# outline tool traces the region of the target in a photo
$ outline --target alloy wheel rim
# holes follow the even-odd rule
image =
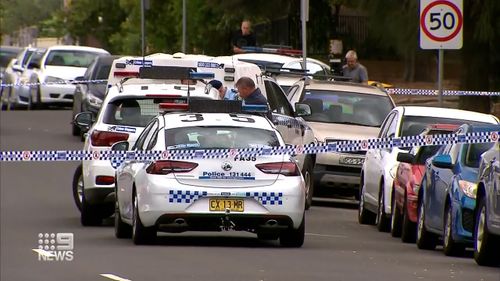
[[[80,176],[77,183],[77,191],[78,197],[80,201],[81,204],[83,197],[83,177],[81,174]]]
[[[359,202],[358,214],[360,217],[364,209],[364,183],[361,188],[362,188],[361,191]]]
[[[391,221],[391,230],[394,230],[395,226],[396,214],[397,216],[396,211],[397,211],[395,207],[395,199],[392,204],[392,208]]]
[[[476,233],[476,245],[477,249],[475,249],[479,252],[481,248],[483,241],[484,235],[485,229],[484,231],[485,225],[485,209],[484,207],[480,210],[480,214],[477,228]]]
[[[309,171],[306,171],[304,178],[306,189],[306,200],[308,200],[310,195],[311,182],[310,177]]]
[[[133,214],[133,234],[134,238],[136,236],[137,220],[137,198],[135,195],[133,205],[134,205]]]
[[[451,208],[447,211],[446,217],[447,215],[446,220],[444,243],[444,246],[447,247],[448,247],[450,242],[451,237]]]
[[[418,227],[417,236],[418,240],[421,240],[423,229],[423,220],[424,212],[423,203],[419,205],[418,220]]]
[[[381,221],[383,214],[383,197],[382,193],[379,197],[378,209],[377,216],[377,224]]]

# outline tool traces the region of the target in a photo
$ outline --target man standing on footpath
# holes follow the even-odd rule
[[[242,47],[255,47],[256,45],[256,37],[254,33],[252,32],[251,27],[251,22],[248,20],[243,20],[241,24],[241,29],[235,32],[232,39],[233,51],[236,54],[240,53],[244,53],[245,51]]]
[[[345,58],[346,60],[346,65],[343,66],[343,76],[351,78],[351,82],[358,83],[368,84],[368,75],[366,67],[365,67],[358,62],[357,53],[353,50],[349,50],[346,54]]]

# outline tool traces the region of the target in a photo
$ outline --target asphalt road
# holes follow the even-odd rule
[[[130,280],[134,281],[165,280],[263,281],[274,280],[429,280],[500,281],[500,268],[479,267],[471,258],[471,251],[463,258],[445,257],[440,248],[434,251],[421,251],[412,244],[405,244],[385,233],[378,233],[375,227],[358,225],[356,218],[357,211],[355,203],[340,201],[316,203],[307,213],[305,245],[299,249],[280,248],[277,242],[260,242],[253,234],[236,232],[167,234],[161,236],[157,245],[147,246],[136,246],[129,240],[115,239],[111,219],[102,227],[82,227],[79,222],[79,213],[74,205],[71,192],[72,175],[78,162],[0,162],[0,281],[19,280]],[[75,137],[71,136],[69,121],[72,113],[67,110],[41,111],[13,111],[0,113],[0,150],[74,150],[82,148],[82,143]],[[43,261],[34,250],[38,247],[39,233],[74,233],[73,259],[69,261]]]

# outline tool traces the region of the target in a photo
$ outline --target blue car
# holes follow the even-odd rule
[[[446,255],[462,256],[466,247],[473,244],[474,210],[476,206],[476,199],[478,170],[482,154],[496,143],[459,143],[446,145],[440,148],[437,154],[427,160],[425,170],[418,196],[417,231],[417,246],[421,249],[434,249],[441,237],[443,241],[443,250]],[[471,125],[465,124],[458,129],[457,134],[490,131],[500,131],[500,125]]]
[[[497,141],[493,147],[482,155],[479,171],[479,176],[477,194],[477,201],[475,213],[474,244],[474,258],[478,265],[496,265],[500,264],[500,143]]]

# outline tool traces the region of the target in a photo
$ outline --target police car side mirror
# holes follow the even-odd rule
[[[73,123],[77,126],[84,131],[87,131],[90,127],[94,121],[93,114],[92,112],[80,112],[82,113],[78,113],[74,118],[74,119]]]
[[[297,116],[307,116],[311,115],[311,109],[309,105],[304,103],[295,103],[295,111]]]
[[[129,142],[127,141],[120,141],[115,143],[111,146],[111,150],[114,151],[127,151],[129,147]]]

